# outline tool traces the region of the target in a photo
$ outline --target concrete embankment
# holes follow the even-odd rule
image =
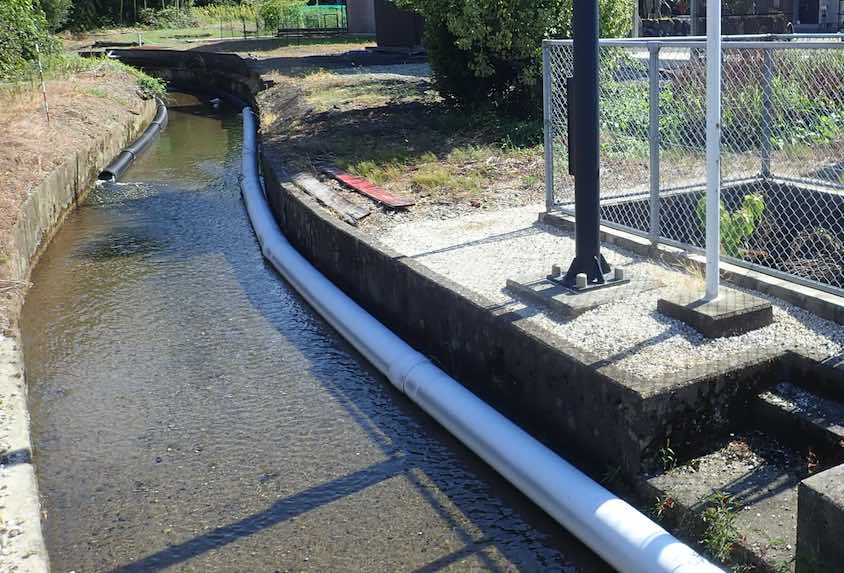
[[[39,572],[49,570],[49,562],[41,530],[40,508],[30,435],[26,384],[18,325],[18,318],[29,275],[38,257],[66,216],[85,196],[92,187],[104,166],[141,133],[155,115],[156,105],[155,100],[144,100],[137,115],[128,115],[125,121],[98,136],[84,147],[78,149],[28,193],[4,250],[7,257],[9,288],[5,294],[3,323],[9,325],[0,334],[0,489],[0,570],[14,570],[20,572]]]

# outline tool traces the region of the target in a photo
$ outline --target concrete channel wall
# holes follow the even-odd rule
[[[0,459],[0,482],[5,488],[0,494],[0,517],[5,525],[0,541],[5,554],[0,559],[0,570],[7,559],[21,573],[49,571],[49,562],[40,525],[40,507],[29,428],[29,416],[26,401],[27,392],[18,323],[23,296],[13,298],[6,317],[9,327],[0,333],[0,399],[3,403],[3,411],[0,417],[0,433],[4,434]],[[130,117],[124,124],[100,135],[87,147],[76,152],[31,190],[23,206],[19,219],[13,228],[7,263],[10,269],[10,280],[26,285],[32,268],[67,214],[83,199],[94,184],[102,168],[143,131],[156,112],[155,100],[146,100],[142,105],[141,113]]]
[[[170,89],[182,89],[189,92],[205,92],[216,95],[221,93],[234,95],[250,103],[254,102],[254,95],[264,88],[265,84],[258,73],[254,71],[247,61],[235,54],[216,53],[191,50],[185,51],[150,49],[123,49],[110,51],[112,56],[127,64],[144,69],[148,73],[165,80]]]
[[[668,436],[679,446],[702,435],[724,429],[772,378],[766,375],[784,355],[779,349],[754,349],[747,357],[712,367],[705,372],[687,371],[655,383],[633,377],[570,345],[512,313],[500,311],[495,303],[467,290],[418,263],[391,250],[324,211],[314,200],[293,186],[283,168],[271,157],[262,157],[269,202],[288,240],[336,285],[413,346],[436,360],[444,370],[555,450],[566,453],[586,453],[593,460],[617,467],[627,476],[639,475]]]

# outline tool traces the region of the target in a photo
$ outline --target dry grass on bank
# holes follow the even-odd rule
[[[353,74],[347,70],[315,71],[299,78],[291,78],[278,73],[269,75],[278,84],[261,95],[262,123],[268,145],[294,168],[312,170],[315,162],[330,161],[355,174],[365,177],[389,190],[414,197],[417,203],[412,212],[421,215],[431,206],[452,206],[456,212],[468,208],[514,206],[542,200],[543,159],[541,126],[539,122],[500,118],[490,111],[457,109],[443,101],[426,77],[418,75],[423,65],[380,66]]]
[[[0,286],[8,277],[7,261],[9,233],[18,218],[21,207],[31,189],[59,165],[85,147],[102,132],[124,122],[128,115],[140,113],[141,100],[136,79],[126,72],[104,63],[63,77],[51,79],[45,83],[51,121],[48,125],[39,83],[26,81],[0,84],[0,131],[4,136],[4,143],[0,150],[0,267]]]
[[[236,53],[245,56],[256,56],[261,58],[294,57],[337,54],[353,50],[361,50],[375,45],[373,37],[352,35],[322,38],[297,38],[251,37],[243,38],[240,29],[240,21],[237,26],[230,28],[226,25],[221,38],[218,24],[186,28],[171,28],[155,29],[140,27],[129,27],[106,29],[80,33],[63,33],[62,40],[66,50],[78,50],[90,47],[96,42],[136,42],[140,33],[145,46],[185,50],[208,50],[220,52]]]

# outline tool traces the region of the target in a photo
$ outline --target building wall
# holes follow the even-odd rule
[[[376,29],[375,22],[375,17],[374,0],[347,0],[347,20],[349,33],[356,34],[374,34]]]

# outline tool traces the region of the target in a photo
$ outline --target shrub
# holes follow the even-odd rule
[[[428,51],[435,83],[443,98],[465,105],[489,103],[504,111],[521,115],[536,115],[540,112],[539,100],[541,92],[541,40],[551,37],[567,37],[570,32],[572,0],[397,0],[398,5],[415,10],[425,17],[425,45]],[[632,20],[633,0],[600,0],[601,31],[604,36],[625,36],[629,31]]]
[[[784,50],[774,53],[775,74],[771,86],[771,143],[774,148],[803,144],[825,144],[838,140],[844,133],[844,57],[824,51],[806,50],[806,54],[794,53],[804,50]],[[734,50],[725,61],[723,72],[722,114],[723,144],[724,150],[742,152],[758,148],[762,144],[763,104],[762,56],[760,51]],[[619,143],[620,152],[635,141],[647,141],[649,121],[648,86],[646,75],[646,63],[633,61],[628,57],[616,56],[610,59],[604,50],[601,71],[601,129]],[[705,146],[705,77],[701,65],[689,65],[673,69],[667,81],[660,85],[660,130],[663,147],[678,147],[702,150]]]
[[[258,13],[266,28],[270,30],[287,27],[303,27],[304,25],[302,14],[302,10],[306,0],[264,0],[258,9]]]
[[[121,4],[112,0],[74,0],[70,8],[64,28],[74,31],[92,30],[101,27],[107,27],[115,25],[123,21],[120,11]]]
[[[166,28],[187,28],[197,25],[197,20],[193,16],[189,10],[182,10],[171,6],[161,9],[144,8],[140,10],[138,19],[140,23],[151,28],[161,29]]]
[[[53,54],[58,48],[58,42],[49,35],[47,22],[44,12],[30,0],[1,0],[0,5],[0,78],[9,78],[21,72],[29,62],[36,58],[36,45],[43,55]]]

